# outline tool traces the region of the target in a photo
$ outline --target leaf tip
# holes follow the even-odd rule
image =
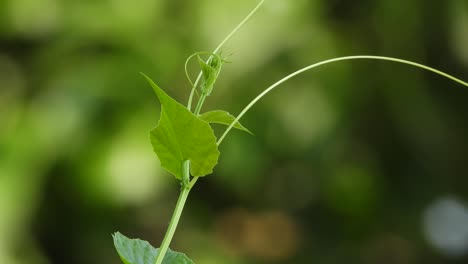
[[[142,72],[138,72],[151,84],[151,82],[153,82],[151,78],[149,76]]]

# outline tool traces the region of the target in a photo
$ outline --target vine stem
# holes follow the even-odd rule
[[[199,101],[198,102],[196,108],[194,112],[195,115],[199,115],[202,105],[203,105],[206,98],[206,94],[202,94]],[[200,177],[195,177],[189,182],[188,187],[188,189],[191,189],[196,183],[199,178]]]
[[[199,177],[194,177],[190,182],[186,183],[183,180],[181,190],[174,212],[163,240],[159,250],[160,250],[156,260],[155,264],[162,264],[162,262],[171,242],[179,221],[184,207],[190,191],[197,181]],[[182,179],[190,179],[190,160],[185,160],[182,165]],[[204,103],[207,94],[202,94],[199,101],[198,100],[194,114],[197,115],[200,113],[201,108]]]
[[[195,110],[194,113],[197,117],[200,114],[201,108],[204,103],[207,96],[205,93],[202,93]]]
[[[409,65],[424,69],[425,70],[433,72],[449,79],[463,85],[468,87],[468,83],[464,81],[446,73],[425,65],[418,63],[406,60],[390,57],[381,56],[363,55],[358,55],[354,56],[350,56],[340,57],[322,61],[305,67],[294,72],[288,75],[267,88],[250,102],[241,112],[229,126],[224,132],[217,142],[218,147],[219,146],[228,133],[233,127],[247,112],[254,105],[263,97],[272,90],[283,83],[292,78],[304,72],[323,65],[346,60],[368,59],[373,60],[377,60],[390,61]]]
[[[161,264],[168,249],[175,232],[183,210],[185,204],[189,194],[191,187],[182,185],[180,194],[175,208],[167,230],[161,245],[156,259],[155,264]],[[190,164],[189,159],[183,162],[182,171],[183,169],[183,178],[190,176]]]

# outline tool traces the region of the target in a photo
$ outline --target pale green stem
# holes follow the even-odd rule
[[[265,0],[261,0],[253,10],[235,27],[223,40],[215,49],[212,54],[216,54],[233,35],[248,21],[261,6]],[[197,86],[202,76],[202,72],[200,71],[194,84],[191,91],[188,102],[187,107],[190,111],[191,110],[193,97]],[[212,57],[212,56],[210,56],[207,61],[207,64]]]
[[[199,115],[201,108],[204,103],[206,96],[206,94],[202,94],[200,100],[198,102],[194,113],[195,115]],[[190,182],[188,186],[189,190],[190,189],[194,186],[197,181],[199,177],[194,177]]]
[[[198,179],[198,177],[194,177],[187,185],[183,182],[180,195],[176,205],[175,209],[164,238],[162,244],[161,244],[159,253],[156,260],[155,264],[161,264],[175,232],[186,201],[190,191]],[[182,166],[183,172],[182,179],[190,179],[190,160],[184,161]],[[197,104],[194,114],[198,115],[205,100],[206,96],[205,94],[202,94]]]
[[[191,189],[195,184],[199,178],[200,177],[195,177],[190,181],[189,185],[189,189]]]
[[[190,191],[190,187],[186,186],[182,186],[181,190],[175,209],[164,238],[160,247],[158,255],[156,259],[155,264],[161,264],[168,249],[175,232],[183,210],[185,204]],[[190,173],[190,162],[187,160],[183,162],[183,177],[189,177]]]
[[[380,56],[362,55],[355,56],[349,56],[336,58],[323,61],[307,66],[299,70],[288,75],[275,83],[266,89],[249,103],[241,112],[225,131],[222,135],[217,142],[218,147],[219,146],[228,133],[233,127],[253,105],[268,93],[275,88],[281,84],[294,77],[304,72],[323,65],[335,62],[347,60],[364,59],[369,59],[391,61],[406,64],[424,69],[435,73],[452,80],[458,83],[468,87],[468,83],[461,80],[448,74],[433,68],[414,62],[396,58]]]
[[[195,110],[194,113],[195,115],[199,115],[202,107],[207,96],[206,94],[202,93]]]

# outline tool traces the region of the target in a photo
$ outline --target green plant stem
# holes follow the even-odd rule
[[[159,253],[156,259],[155,264],[161,264],[168,249],[176,229],[184,207],[186,201],[188,197],[190,191],[197,181],[199,177],[194,177],[186,186],[184,182],[182,182],[181,194],[180,193],[175,209],[164,238],[162,244],[161,244]],[[182,179],[190,179],[190,160],[183,161],[183,175]],[[197,115],[199,114],[206,98],[206,94],[202,94],[197,104],[194,114]]]
[[[268,93],[275,88],[281,84],[294,77],[304,72],[323,65],[340,61],[349,60],[366,59],[377,60],[390,61],[409,65],[424,69],[425,70],[430,71],[447,78],[451,80],[460,84],[468,87],[468,83],[446,73],[431,67],[414,62],[406,60],[396,58],[380,56],[364,55],[358,55],[354,56],[348,56],[335,58],[323,61],[307,66],[292,73],[283,78],[267,88],[250,102],[241,112],[236,118],[224,132],[217,142],[218,147],[219,146],[228,133],[233,127],[248,110],[258,101]]]
[[[206,98],[207,97],[206,94],[202,94],[197,104],[196,108],[194,112],[195,115],[199,115],[200,112]],[[188,188],[190,189],[194,186],[197,181],[199,177],[194,177],[189,183]]]
[[[189,186],[190,190],[195,184],[199,178],[200,177],[195,177],[190,181]]]
[[[202,93],[195,109],[194,113],[195,115],[199,115],[202,107],[207,96],[207,95]]]
[[[181,191],[174,211],[173,215],[171,219],[167,230],[161,245],[159,251],[155,264],[161,264],[168,249],[176,229],[182,213],[185,204],[189,194],[191,188],[188,186],[182,186]],[[183,171],[184,177],[189,177],[190,173],[190,164],[188,160],[183,162]]]

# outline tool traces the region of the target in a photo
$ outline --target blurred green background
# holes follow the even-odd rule
[[[352,61],[325,66],[295,78],[260,101],[241,121],[256,135],[233,131],[220,148],[222,154],[214,174],[200,180],[193,190],[171,247],[185,252],[199,264],[284,263],[395,263],[468,263],[468,89],[434,74],[395,63],[371,61]],[[82,1],[38,0],[1,0],[0,5],[0,264],[121,263],[112,245],[111,234],[118,230],[130,237],[139,237],[159,246],[178,195],[179,183],[161,168],[148,140],[148,131],[157,123],[160,107],[150,87],[138,73],[145,72],[172,96],[186,103],[189,89],[183,70],[185,59],[194,51],[211,51],[256,4],[253,0],[223,1],[119,0]],[[468,2],[464,0],[433,1],[419,0],[267,0],[259,12],[222,50],[231,62],[225,65],[213,94],[205,105],[204,110],[222,108],[236,115],[255,96],[270,84],[300,67],[337,56],[368,54],[398,57],[424,63],[468,81]],[[196,76],[196,65],[191,65],[191,73]]]

